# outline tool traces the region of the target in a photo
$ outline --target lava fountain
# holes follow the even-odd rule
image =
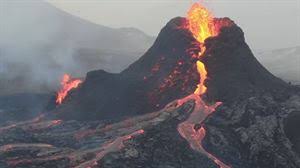
[[[78,79],[73,79],[70,75],[66,74],[64,74],[61,82],[61,87],[57,94],[56,101],[56,102],[58,105],[62,103],[65,98],[71,90],[77,88],[82,82],[82,80]]]
[[[189,11],[187,16],[188,24],[186,27],[191,31],[195,39],[200,43],[200,47],[201,51],[196,55],[191,56],[199,59],[196,63],[198,72],[200,76],[200,80],[194,93],[187,97],[182,99],[178,100],[178,105],[180,105],[187,101],[192,99],[195,100],[196,105],[192,113],[187,120],[179,124],[177,129],[182,137],[186,139],[189,143],[192,149],[200,152],[204,154],[209,158],[215,162],[220,168],[230,168],[230,167],[208,152],[204,148],[202,144],[202,140],[204,139],[206,132],[205,128],[202,125],[203,121],[212,113],[213,113],[218,106],[222,104],[220,101],[211,105],[206,104],[202,98],[202,97],[206,92],[207,88],[204,83],[207,78],[207,72],[204,63],[199,60],[204,54],[206,49],[204,45],[204,41],[209,37],[216,36],[219,30],[216,29],[220,26],[214,24],[214,18],[211,12],[209,11],[199,3],[195,3]]]

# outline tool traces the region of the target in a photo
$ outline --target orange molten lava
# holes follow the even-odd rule
[[[210,11],[209,11],[199,3],[195,3],[188,12],[187,18],[188,22],[188,27],[189,29],[192,33],[195,39],[201,44],[200,49],[201,47],[201,53],[200,53],[195,57],[201,57],[205,50],[205,48],[203,44],[205,40],[209,37],[217,35],[217,31],[214,27],[214,20],[213,16]],[[205,68],[205,66],[201,61],[197,61],[197,68],[198,72],[200,75],[200,81],[194,93],[198,95],[203,95],[206,91],[207,89],[204,83],[207,77],[207,72]]]
[[[72,79],[70,75],[66,74],[65,73],[61,82],[61,89],[58,91],[56,101],[57,104],[61,104],[67,95],[68,95],[69,91],[73,89],[78,87],[82,82],[80,79]]]
[[[217,33],[214,27],[214,23],[213,22],[214,18],[211,12],[209,11],[199,3],[195,3],[188,12],[188,16],[187,17],[189,25],[188,24],[189,29],[193,34],[197,41],[201,43],[204,43],[204,40],[208,38],[209,37],[217,35]]]
[[[201,61],[197,61],[197,70],[200,76],[200,81],[198,85],[197,86],[196,91],[195,89],[194,94],[199,95],[199,96],[204,94],[205,93],[207,89],[205,85],[204,84],[205,79],[206,81],[207,76],[207,72],[205,68],[205,66]]]
[[[197,66],[197,70],[200,76],[200,80],[194,93],[191,95],[178,101],[179,105],[191,99],[195,100],[196,105],[192,113],[187,120],[179,124],[178,129],[180,135],[188,141],[191,147],[191,148],[204,154],[209,158],[213,160],[220,168],[231,168],[203,148],[202,141],[206,134],[206,129],[202,126],[196,130],[196,124],[202,124],[205,119],[212,113],[213,113],[218,106],[222,103],[218,102],[212,105],[208,105],[202,100],[201,96],[205,94],[207,89],[205,85],[205,81],[207,78],[207,72],[204,63],[199,60],[196,62]],[[203,46],[204,42],[208,37],[217,36],[219,27],[215,27],[213,15],[204,7],[200,3],[195,3],[188,12],[187,20],[189,25],[187,26],[192,33],[194,37],[200,44],[201,53],[198,53],[198,55],[192,55],[192,57],[200,59],[203,56],[206,49],[204,45]]]

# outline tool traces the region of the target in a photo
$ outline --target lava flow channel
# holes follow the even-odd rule
[[[61,89],[58,91],[57,95],[56,102],[58,105],[62,103],[66,96],[68,95],[69,91],[73,89],[78,87],[82,82],[80,79],[72,79],[70,75],[66,74],[64,74],[64,75],[61,82]]]
[[[206,132],[205,128],[201,125],[206,118],[212,113],[213,113],[218,106],[222,104],[220,101],[212,105],[207,105],[201,97],[205,94],[207,89],[204,83],[207,78],[207,72],[204,63],[199,60],[196,62],[197,66],[197,70],[200,76],[200,80],[194,93],[188,97],[178,100],[178,106],[189,100],[194,99],[196,104],[194,110],[187,120],[179,124],[177,128],[181,136],[187,140],[190,144],[191,148],[204,154],[209,158],[213,160],[220,168],[230,168],[230,167],[208,152],[203,148],[202,141],[204,139]],[[213,15],[204,7],[200,3],[195,3],[189,11],[187,16],[188,22],[188,26],[187,26],[192,33],[194,37],[200,44],[201,53],[198,53],[196,57],[199,58],[198,59],[202,57],[205,51],[204,40],[209,37],[216,36],[218,32],[214,25]]]

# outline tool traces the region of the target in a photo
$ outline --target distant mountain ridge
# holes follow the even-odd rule
[[[287,48],[265,51],[267,50],[256,51],[255,54],[262,64],[270,71],[275,75],[289,82],[300,85],[300,46],[296,46],[294,47]]]

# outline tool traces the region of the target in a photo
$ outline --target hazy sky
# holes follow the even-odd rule
[[[206,0],[202,1],[205,5],[212,10],[216,17],[229,17],[235,21],[239,25],[240,25],[246,34],[247,41],[253,49],[264,49],[281,48],[300,45],[300,0]],[[113,27],[136,27],[151,35],[157,35],[161,28],[172,18],[176,16],[185,16],[186,12],[191,4],[192,0],[47,0],[57,7],[80,17],[96,23]]]

